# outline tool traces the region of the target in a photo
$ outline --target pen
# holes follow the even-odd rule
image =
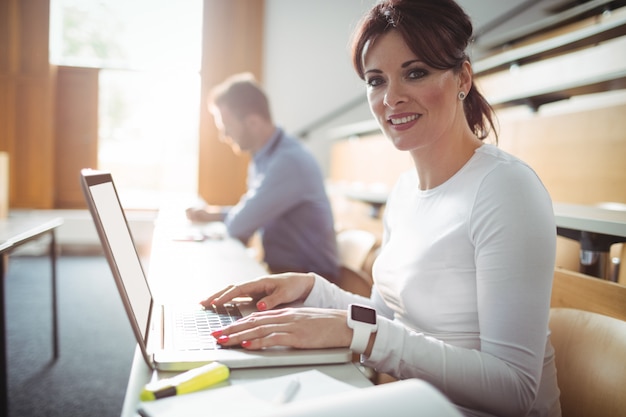
[[[277,395],[273,402],[277,404],[282,404],[287,403],[292,400],[295,395],[300,388],[300,384],[298,380],[294,379],[295,380],[291,380],[284,390]]]
[[[229,368],[225,365],[218,362],[213,362],[206,365],[182,373],[174,377],[148,383],[141,392],[140,397],[141,401],[150,401],[171,396],[184,394],[200,390],[228,379],[229,375]]]

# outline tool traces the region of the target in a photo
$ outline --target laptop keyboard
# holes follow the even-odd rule
[[[212,309],[201,309],[182,311],[176,311],[174,316],[176,333],[175,339],[175,350],[199,350],[216,349],[221,347],[211,335],[212,332],[230,324],[242,317],[242,315],[237,306],[232,304],[227,304],[223,306],[213,306]]]

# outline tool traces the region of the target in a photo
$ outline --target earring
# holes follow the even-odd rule
[[[462,91],[461,90],[458,94],[458,99],[462,101],[466,98],[466,93]]]

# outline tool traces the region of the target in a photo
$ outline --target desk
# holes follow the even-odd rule
[[[267,274],[266,270],[248,254],[247,249],[237,240],[221,236],[219,224],[192,227],[185,220],[165,209],[156,220],[148,277],[156,299],[160,302],[196,302],[229,284],[246,281]],[[136,350],[133,360],[121,417],[135,417],[141,388],[152,378],[152,371],[145,363],[140,352]],[[244,369],[235,369],[231,371],[230,382],[234,384],[247,381],[263,379],[310,370],[310,366]],[[318,366],[314,367],[327,375],[359,387],[372,386],[372,384],[353,363]],[[213,236],[199,242],[194,240],[199,235]],[[170,373],[159,372],[159,377],[169,377]],[[202,233],[198,233],[197,227],[201,227]],[[184,241],[188,236],[190,241]]]
[[[122,410],[121,417],[138,417],[137,409],[140,392],[144,385],[151,380],[152,372],[145,363],[140,352],[136,350],[133,361],[125,398]],[[312,369],[312,367],[302,366],[296,366],[292,367],[259,368],[241,369],[232,369],[229,379],[231,384],[237,384],[271,378],[306,371]],[[335,365],[320,365],[313,367],[323,373],[338,380],[348,383],[356,387],[361,388],[372,386],[372,384],[354,364],[350,363]],[[159,372],[159,378],[170,376],[172,374]]]
[[[609,253],[610,247],[613,243],[626,242],[626,211],[612,210],[593,206],[559,203],[554,203],[554,208],[557,232],[561,236],[579,241],[581,245],[580,260],[580,272],[602,278],[608,278]]]
[[[55,231],[63,222],[61,218],[50,218],[24,212],[19,214],[12,213],[6,218],[0,220],[0,299],[2,303],[0,311],[0,402],[3,408],[0,414],[8,415],[8,369],[6,342],[6,316],[4,300],[5,296],[5,274],[7,267],[8,255],[16,248],[26,243],[39,238],[47,234],[51,236],[49,248],[49,254],[51,262],[52,314],[52,343],[54,359],[58,358],[59,351],[58,344],[57,313],[56,255],[57,253]]]
[[[388,192],[385,190],[378,191],[374,191],[355,189],[349,189],[345,191],[345,196],[353,200],[359,201],[370,205],[371,208],[370,213],[371,218],[379,218],[381,214],[381,210],[386,203],[388,198]]]

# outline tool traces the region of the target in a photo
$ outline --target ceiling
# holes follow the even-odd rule
[[[476,40],[473,50],[473,59],[477,60],[496,51],[504,45],[516,39],[520,39],[532,32],[535,33],[599,13],[606,9],[612,9],[626,5],[626,1],[604,0],[457,0],[471,17],[475,28]]]

